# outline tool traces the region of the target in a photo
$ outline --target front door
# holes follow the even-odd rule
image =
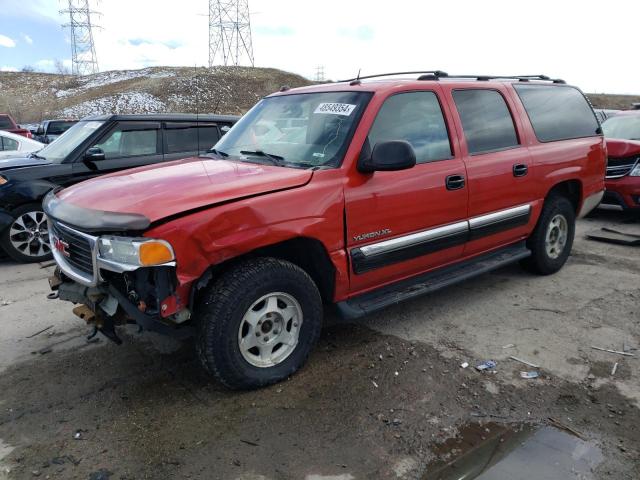
[[[457,260],[461,256],[467,236],[467,194],[465,167],[456,142],[451,142],[453,125],[447,121],[436,91],[412,91],[390,95],[382,105],[368,135],[364,150],[373,149],[378,142],[392,140],[407,140],[416,152],[417,165],[411,169],[393,172],[378,172],[360,175],[345,187],[347,244],[351,265],[351,290],[355,293],[386,282],[390,282]]]
[[[100,148],[104,153],[106,159],[89,162],[84,162],[82,158],[74,163],[74,180],[78,182],[95,176],[130,168],[162,162],[163,156],[159,122],[131,122],[119,122],[91,147]]]

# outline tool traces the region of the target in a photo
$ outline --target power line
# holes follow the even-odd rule
[[[229,65],[238,66],[245,60],[254,67],[254,58],[252,44],[249,7],[248,0],[209,0],[209,68],[218,65]]]
[[[68,8],[59,13],[69,15],[69,23],[62,26],[70,29],[70,39],[72,55],[72,73],[75,75],[84,75],[97,73],[99,71],[97,58],[93,36],[93,26],[91,16],[99,14],[89,8],[89,0],[68,0]]]
[[[325,76],[324,65],[318,65],[316,68],[314,80],[318,82],[324,82],[325,80]]]

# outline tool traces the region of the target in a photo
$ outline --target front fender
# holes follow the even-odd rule
[[[3,210],[0,210],[0,232],[4,231],[7,228],[13,223],[14,219],[14,217],[9,213]]]

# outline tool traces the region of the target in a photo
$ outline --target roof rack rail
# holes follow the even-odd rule
[[[479,81],[484,81],[506,79],[513,79],[518,80],[522,82],[527,82],[531,80],[537,80],[548,81],[559,84],[565,84],[566,82],[561,79],[553,79],[546,75],[448,75],[449,78],[475,79]]]
[[[565,84],[566,82],[561,79],[553,79],[546,75],[450,75],[443,71],[439,70],[428,70],[426,71],[410,71],[387,73],[363,76],[359,76],[355,78],[344,80],[340,80],[340,82],[349,82],[353,85],[359,84],[361,80],[368,79],[400,75],[419,75],[418,80],[426,81],[431,80],[438,80],[441,78],[475,79],[479,81],[484,81],[505,79],[513,79],[523,82],[527,82],[533,80],[549,81],[558,84]]]
[[[399,75],[429,75],[435,77],[436,80],[441,77],[446,77],[449,75],[445,72],[440,70],[427,70],[425,71],[411,71],[397,72],[377,74],[374,75],[360,76],[354,78],[343,80],[339,80],[339,82],[354,82],[366,79]]]

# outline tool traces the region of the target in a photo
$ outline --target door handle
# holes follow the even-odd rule
[[[528,166],[525,164],[515,164],[513,167],[513,176],[516,177],[521,177],[527,175],[528,171]]]
[[[447,190],[453,190],[462,189],[465,185],[465,179],[463,175],[451,175],[446,177],[445,183]]]

